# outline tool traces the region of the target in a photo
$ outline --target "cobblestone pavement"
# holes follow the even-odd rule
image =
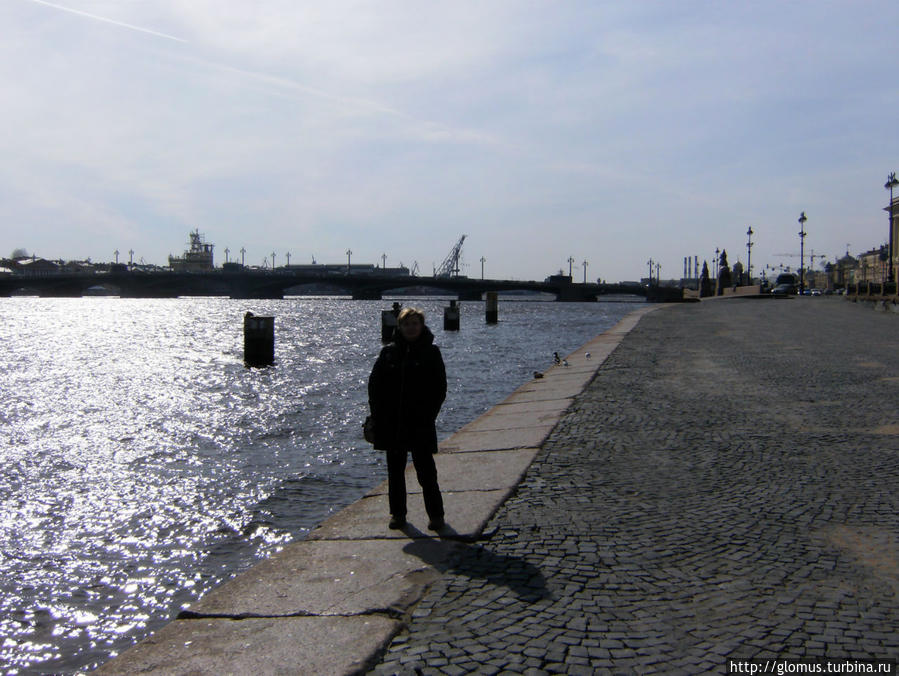
[[[729,300],[665,307],[644,317],[606,362],[551,435],[516,492],[495,515],[480,543],[461,546],[452,566],[415,607],[409,627],[392,642],[373,674],[550,673],[727,673],[727,658],[897,658],[899,649],[899,317],[834,298],[798,298],[787,300]]]

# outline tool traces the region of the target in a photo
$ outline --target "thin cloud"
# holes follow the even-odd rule
[[[296,94],[312,97],[329,103],[348,113],[356,112],[391,117],[411,125],[410,129],[422,140],[433,142],[451,142],[488,145],[501,148],[504,144],[493,135],[473,129],[461,128],[435,121],[418,118],[403,111],[371,99],[337,94],[318,88],[306,85],[289,78],[234,66],[200,57],[181,55],[181,59],[204,67],[216,69],[260,82],[278,94]]]
[[[67,7],[48,2],[45,0],[30,0],[31,2],[74,14],[80,16],[107,23],[135,31],[170,40],[183,43],[187,43],[187,41],[181,38],[142,27],[104,17]]]

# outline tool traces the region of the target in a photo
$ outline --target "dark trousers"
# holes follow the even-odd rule
[[[425,508],[430,519],[442,519],[444,515],[443,503],[437,479],[437,470],[433,455],[430,451],[422,451],[412,450],[412,458],[418,480],[423,492]],[[389,487],[389,503],[391,515],[396,518],[404,519],[407,513],[406,498],[405,470],[407,463],[408,455],[406,450],[388,450],[387,456]]]

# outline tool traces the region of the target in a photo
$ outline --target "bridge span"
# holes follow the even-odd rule
[[[481,300],[486,292],[530,291],[552,294],[557,301],[578,302],[596,301],[599,296],[610,294],[627,294],[646,295],[646,289],[639,285],[573,283],[565,278],[542,281],[473,279],[464,277],[445,278],[383,275],[316,274],[293,271],[229,271],[216,270],[207,272],[156,272],[120,271],[103,274],[83,273],[37,275],[12,275],[0,278],[0,296],[31,295],[46,297],[77,297],[102,293],[131,298],[158,298],[188,296],[223,296],[233,298],[254,298],[279,299],[289,295],[347,295],[355,299],[379,299],[391,291],[402,293],[411,288],[443,292],[463,300]]]

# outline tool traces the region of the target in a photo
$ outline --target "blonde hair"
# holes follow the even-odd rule
[[[424,326],[425,322],[425,316],[422,310],[412,307],[407,307],[402,309],[398,316],[398,324],[402,324],[407,319],[413,317],[417,317]]]

